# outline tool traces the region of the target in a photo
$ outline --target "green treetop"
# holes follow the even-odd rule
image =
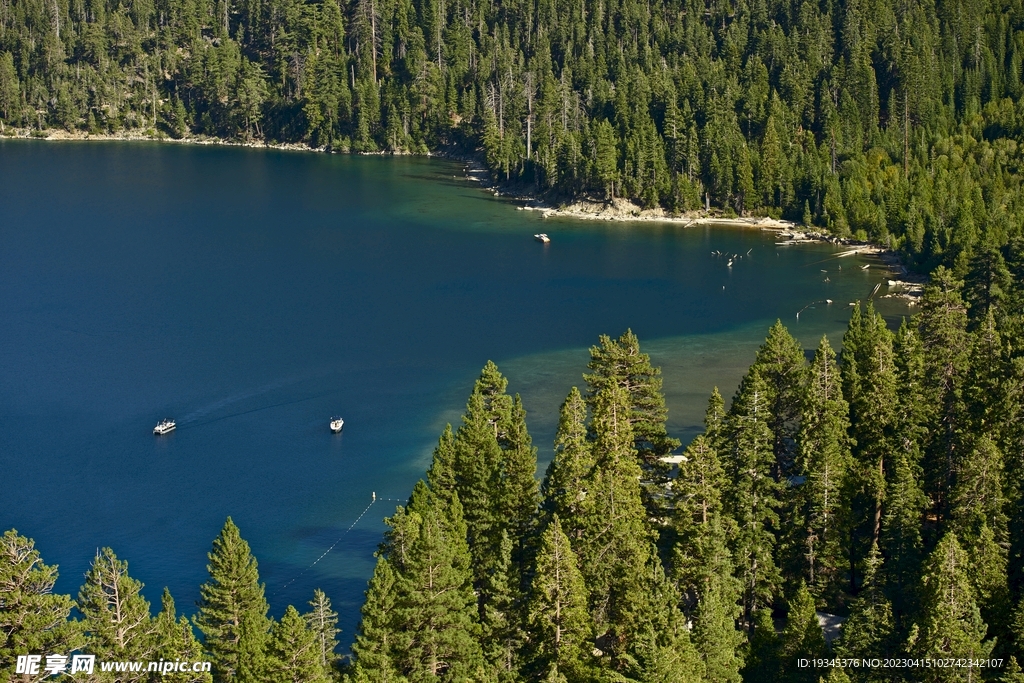
[[[337,667],[340,658],[336,651],[338,644],[337,635],[341,632],[337,627],[338,614],[332,608],[330,600],[322,590],[316,588],[312,600],[308,603],[311,609],[303,617],[310,630],[314,633],[321,665],[326,672],[334,672]]]
[[[399,639],[394,622],[397,598],[395,589],[397,577],[393,562],[387,555],[379,555],[375,570],[366,593],[366,598],[361,609],[361,620],[352,648],[355,662],[353,669],[352,680],[359,683],[404,683],[407,679],[399,672],[394,660],[395,656],[394,650]]]
[[[922,298],[920,321],[920,333],[925,356],[925,400],[932,409],[931,423],[925,448],[926,479],[929,494],[937,505],[937,513],[943,517],[948,514],[948,497],[958,463],[958,456],[964,445],[964,438],[967,425],[967,409],[964,399],[965,379],[969,367],[970,339],[967,330],[967,309],[960,294],[960,284],[946,268],[938,267]]]
[[[732,521],[723,519],[722,502],[723,491],[727,486],[726,475],[717,453],[703,435],[697,437],[687,448],[677,476],[673,483],[674,509],[673,523],[676,531],[676,542],[672,560],[674,577],[683,591],[690,592],[699,599],[705,591],[707,583],[723,576],[732,576],[733,566],[725,538]]]
[[[773,436],[773,451],[775,458],[772,475],[777,479],[790,474],[795,453],[795,439],[798,427],[805,381],[806,365],[802,348],[778,319],[769,330],[765,341],[759,349],[752,365],[740,385],[740,394],[756,373],[764,383],[766,406],[768,410],[768,420]]]
[[[752,627],[744,668],[742,672],[744,683],[776,683],[782,678],[781,641],[776,631],[770,608],[758,608],[751,617]]]
[[[722,450],[727,431],[726,426],[726,413],[723,399],[717,385],[713,391],[708,403],[704,421],[704,437],[718,450]]]
[[[850,383],[853,395],[848,397],[851,408],[851,432],[855,441],[854,452],[857,462],[855,487],[857,495],[851,506],[856,535],[860,542],[855,551],[862,558],[871,544],[880,543],[886,491],[886,472],[897,446],[895,434],[898,416],[897,371],[893,355],[893,335],[887,328],[884,320],[869,303],[865,315],[852,315],[846,338],[856,339],[852,350],[843,349],[844,376],[857,378],[856,383]],[[857,567],[854,563],[851,574],[851,585],[854,580]]]
[[[587,608],[587,591],[578,563],[577,557],[562,529],[559,517],[555,514],[541,536],[527,611],[527,617],[533,645],[531,670],[538,680],[552,680],[560,675],[569,683],[583,683],[592,680],[590,648],[592,648],[593,628]]]
[[[595,407],[598,394],[614,383],[628,395],[628,418],[633,434],[634,446],[637,456],[646,468],[657,468],[660,464],[657,459],[666,455],[681,443],[668,436],[665,425],[667,415],[662,388],[661,370],[651,365],[649,355],[640,351],[639,341],[631,330],[627,330],[617,341],[604,334],[600,338],[600,345],[591,347],[591,361],[587,364],[592,373],[583,376],[588,384],[588,401],[593,411]]]
[[[14,677],[17,655],[44,653],[65,653],[80,647],[83,641],[80,624],[67,619],[76,604],[69,596],[52,593],[58,574],[56,565],[45,565],[32,540],[20,535],[12,528],[0,536],[0,634],[0,676]]]
[[[175,604],[169,590],[165,587],[161,601],[161,611],[154,620],[154,626],[157,645],[154,654],[167,661],[202,661],[204,657],[201,645],[195,636],[191,622],[183,615],[177,618]],[[211,672],[195,672],[187,671],[161,673],[161,680],[171,683],[211,683],[212,677]]]
[[[493,515],[494,496],[491,489],[502,453],[495,434],[495,426],[489,420],[486,403],[482,394],[474,391],[468,402],[462,425],[455,435],[455,461],[456,491],[465,508],[465,522],[467,526],[469,545],[473,558],[474,572],[478,583],[482,581],[495,558],[493,543],[494,531],[497,522]]]
[[[544,509],[549,514],[558,515],[565,526],[565,533],[574,539],[579,537],[586,494],[586,483],[594,464],[591,444],[587,441],[586,405],[578,389],[573,387],[561,408],[555,440],[555,455],[547,471],[543,485]]]
[[[743,666],[742,646],[746,640],[744,634],[737,626],[741,610],[738,601],[740,590],[739,582],[728,573],[710,573],[700,593],[693,620],[693,634],[694,642],[702,660],[706,679],[710,683],[741,683],[740,671]]]
[[[109,547],[98,551],[79,594],[78,609],[84,615],[83,626],[86,633],[86,648],[100,660],[150,660],[156,644],[154,640],[155,626],[151,617],[148,602],[140,594],[143,584],[129,576],[127,562],[119,560]],[[131,675],[129,680],[141,680],[146,677],[143,673]],[[124,680],[122,674],[116,677]]]
[[[922,579],[923,599],[920,636],[915,647],[920,656],[935,658],[964,658],[979,659],[987,657],[992,650],[993,642],[984,640],[988,629],[981,617],[968,573],[970,564],[954,533],[949,532],[941,540],[929,558]],[[969,672],[937,669],[926,672],[926,681],[967,680]]]
[[[241,538],[238,528],[229,517],[208,555],[210,579],[200,587],[200,599],[194,621],[204,638],[204,647],[210,655],[215,681],[253,683],[262,675],[260,669],[271,620],[267,619],[268,605],[264,595],[264,586],[259,581],[257,562],[250,552],[249,544]]]
[[[744,620],[749,624],[755,611],[773,602],[773,597],[780,584],[779,570],[774,558],[775,552],[780,486],[771,475],[775,460],[773,449],[774,437],[771,430],[770,391],[758,372],[752,372],[746,379],[730,411],[731,451],[724,460],[731,483],[724,509],[735,522],[737,530],[732,542],[737,574],[743,585]]]
[[[503,531],[499,547],[499,559],[486,580],[482,595],[487,596],[483,606],[481,622],[482,629],[481,642],[486,659],[496,667],[500,681],[515,681],[522,665],[522,649],[525,636],[522,623],[523,595],[514,581],[513,566],[513,545],[508,533]]]
[[[467,404],[462,426],[455,435],[452,445],[454,453],[455,488],[464,504],[476,583],[479,587],[497,562],[502,529],[507,529],[513,541],[513,583],[520,586],[529,551],[526,544],[539,500],[539,492],[536,476],[536,452],[526,426],[526,414],[520,398],[505,394],[507,382],[493,362],[488,362],[482,371]],[[431,479],[445,487],[446,459],[449,455],[448,445],[443,435],[435,455],[438,471]]]
[[[782,657],[782,662],[787,674],[786,680],[796,683],[815,683],[819,674],[812,668],[802,668],[793,666],[794,662],[801,658],[810,659],[823,657],[826,653],[824,634],[817,617],[814,598],[806,585],[801,582],[796,592],[789,601],[786,625],[781,636],[780,650]]]
[[[795,545],[801,549],[803,573],[812,590],[819,595],[833,591],[842,579],[845,554],[843,513],[847,504],[847,478],[853,464],[850,449],[848,405],[842,394],[842,384],[836,358],[827,338],[823,337],[813,360],[801,413],[797,467],[797,472],[806,479],[798,489],[801,537]]]
[[[280,621],[273,625],[267,649],[266,680],[276,683],[326,683],[330,681],[329,671],[324,665],[320,645],[317,641],[317,634],[312,630],[294,607],[289,605]]]
[[[427,481],[432,491],[440,497],[447,497],[456,491],[458,479],[456,472],[456,464],[458,455],[456,451],[454,435],[450,424],[447,424],[434,450],[431,465],[427,473]]]
[[[413,529],[407,538],[409,544],[395,574],[395,605],[390,618],[390,630],[396,640],[390,652],[394,667],[412,682],[431,680],[453,680],[482,675],[484,660],[478,638],[480,630],[477,603],[472,584],[471,558],[466,540],[466,528],[458,496],[448,505],[423,487],[419,496],[414,494],[408,509],[402,513],[408,518]]]
[[[872,545],[865,563],[865,572],[861,591],[851,603],[849,616],[843,627],[840,638],[834,645],[834,650],[838,656],[853,658],[890,656],[895,654],[895,626],[891,604],[882,590],[881,575],[883,559],[877,545]],[[855,680],[862,681],[883,679],[885,674],[876,670],[855,671]]]
[[[591,613],[598,633],[610,645],[606,648],[614,657],[622,654],[642,620],[647,590],[643,569],[655,554],[653,533],[641,500],[640,484],[641,470],[636,459],[629,413],[628,394],[613,382],[595,396],[592,430],[596,435],[594,445],[595,465],[588,483],[583,534],[576,546],[585,580],[590,590]]]

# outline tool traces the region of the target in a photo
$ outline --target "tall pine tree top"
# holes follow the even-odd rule
[[[591,360],[587,367],[592,371],[584,377],[588,384],[588,402],[593,410],[596,405],[597,396],[611,384],[615,384],[627,393],[629,409],[628,417],[633,433],[634,447],[640,460],[648,466],[657,466],[657,459],[679,446],[679,441],[668,436],[665,426],[667,412],[662,391],[661,370],[651,365],[649,355],[640,351],[639,340],[629,329],[619,339],[615,340],[606,335],[600,336],[600,345],[591,347]]]
[[[204,637],[205,648],[210,654],[216,681],[242,680],[247,678],[246,668],[256,664],[248,659],[258,654],[270,625],[267,615],[269,607],[264,595],[264,585],[260,583],[256,559],[252,555],[248,544],[240,535],[239,529],[229,517],[208,555],[210,579],[200,587],[200,599],[194,621]]]

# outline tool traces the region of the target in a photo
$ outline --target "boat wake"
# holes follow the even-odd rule
[[[243,408],[242,404],[264,397],[289,387],[297,387],[312,377],[288,378],[226,397],[191,411],[178,421],[178,426],[200,426],[252,413],[316,399],[335,393],[336,389],[311,395],[304,393],[299,397],[288,400],[279,401],[269,404],[262,403]],[[231,412],[224,413],[227,409]]]

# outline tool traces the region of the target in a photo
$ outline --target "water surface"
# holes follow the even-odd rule
[[[588,348],[601,334],[633,329],[664,372],[670,432],[687,441],[696,433],[712,386],[729,398],[770,324],[780,317],[809,350],[828,332],[837,347],[853,300],[866,297],[881,274],[858,257],[836,259],[833,246],[779,247],[774,234],[750,229],[548,220],[484,193],[451,162],[404,158],[360,158],[245,149],[130,143],[0,142],[0,524],[34,538],[47,563],[60,563],[59,591],[75,594],[98,546],[112,546],[158,608],[162,586],[169,586],[182,611],[191,612],[206,571],[206,553],[228,514],[233,517],[258,558],[274,614],[310,599],[314,587],[325,588],[341,615],[342,641],[350,642],[385,514],[408,495],[445,423],[457,420],[476,374],[489,358],[496,361],[524,399],[542,467],[548,462],[560,402],[585,369]],[[154,438],[151,427],[162,417],[176,417],[180,428],[167,437]],[[347,420],[343,435],[329,434],[326,421],[335,413]],[[731,268],[711,251],[743,254]],[[374,494],[380,501],[346,534]],[[540,230],[553,236],[548,246],[531,239]]]

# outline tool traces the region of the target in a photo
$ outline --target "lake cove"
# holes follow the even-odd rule
[[[558,406],[586,369],[589,345],[631,327],[664,374],[670,433],[686,442],[697,433],[709,393],[716,384],[728,400],[771,323],[780,318],[808,350],[826,333],[838,348],[852,301],[866,298],[882,277],[879,264],[831,245],[777,246],[775,233],[746,229],[548,219],[491,196],[463,178],[461,164],[417,158],[355,157],[150,143],[45,142],[0,140],[0,321],[0,475],[7,484],[0,505],[2,525],[34,538],[45,562],[60,564],[58,591],[75,595],[97,547],[111,546],[143,583],[156,612],[165,584],[186,614],[194,609],[212,541],[230,514],[252,546],[274,615],[291,603],[303,610],[315,587],[324,588],[341,615],[342,643],[351,641],[385,517],[423,475],[444,424],[457,421],[480,368],[492,358],[522,397],[542,470],[550,459]],[[177,420],[177,430],[155,438],[152,427],[165,416]],[[879,300],[882,313],[896,317],[908,311],[896,300]],[[344,432],[331,434],[328,419],[343,416]],[[550,245],[532,239],[540,231],[551,235]]]

